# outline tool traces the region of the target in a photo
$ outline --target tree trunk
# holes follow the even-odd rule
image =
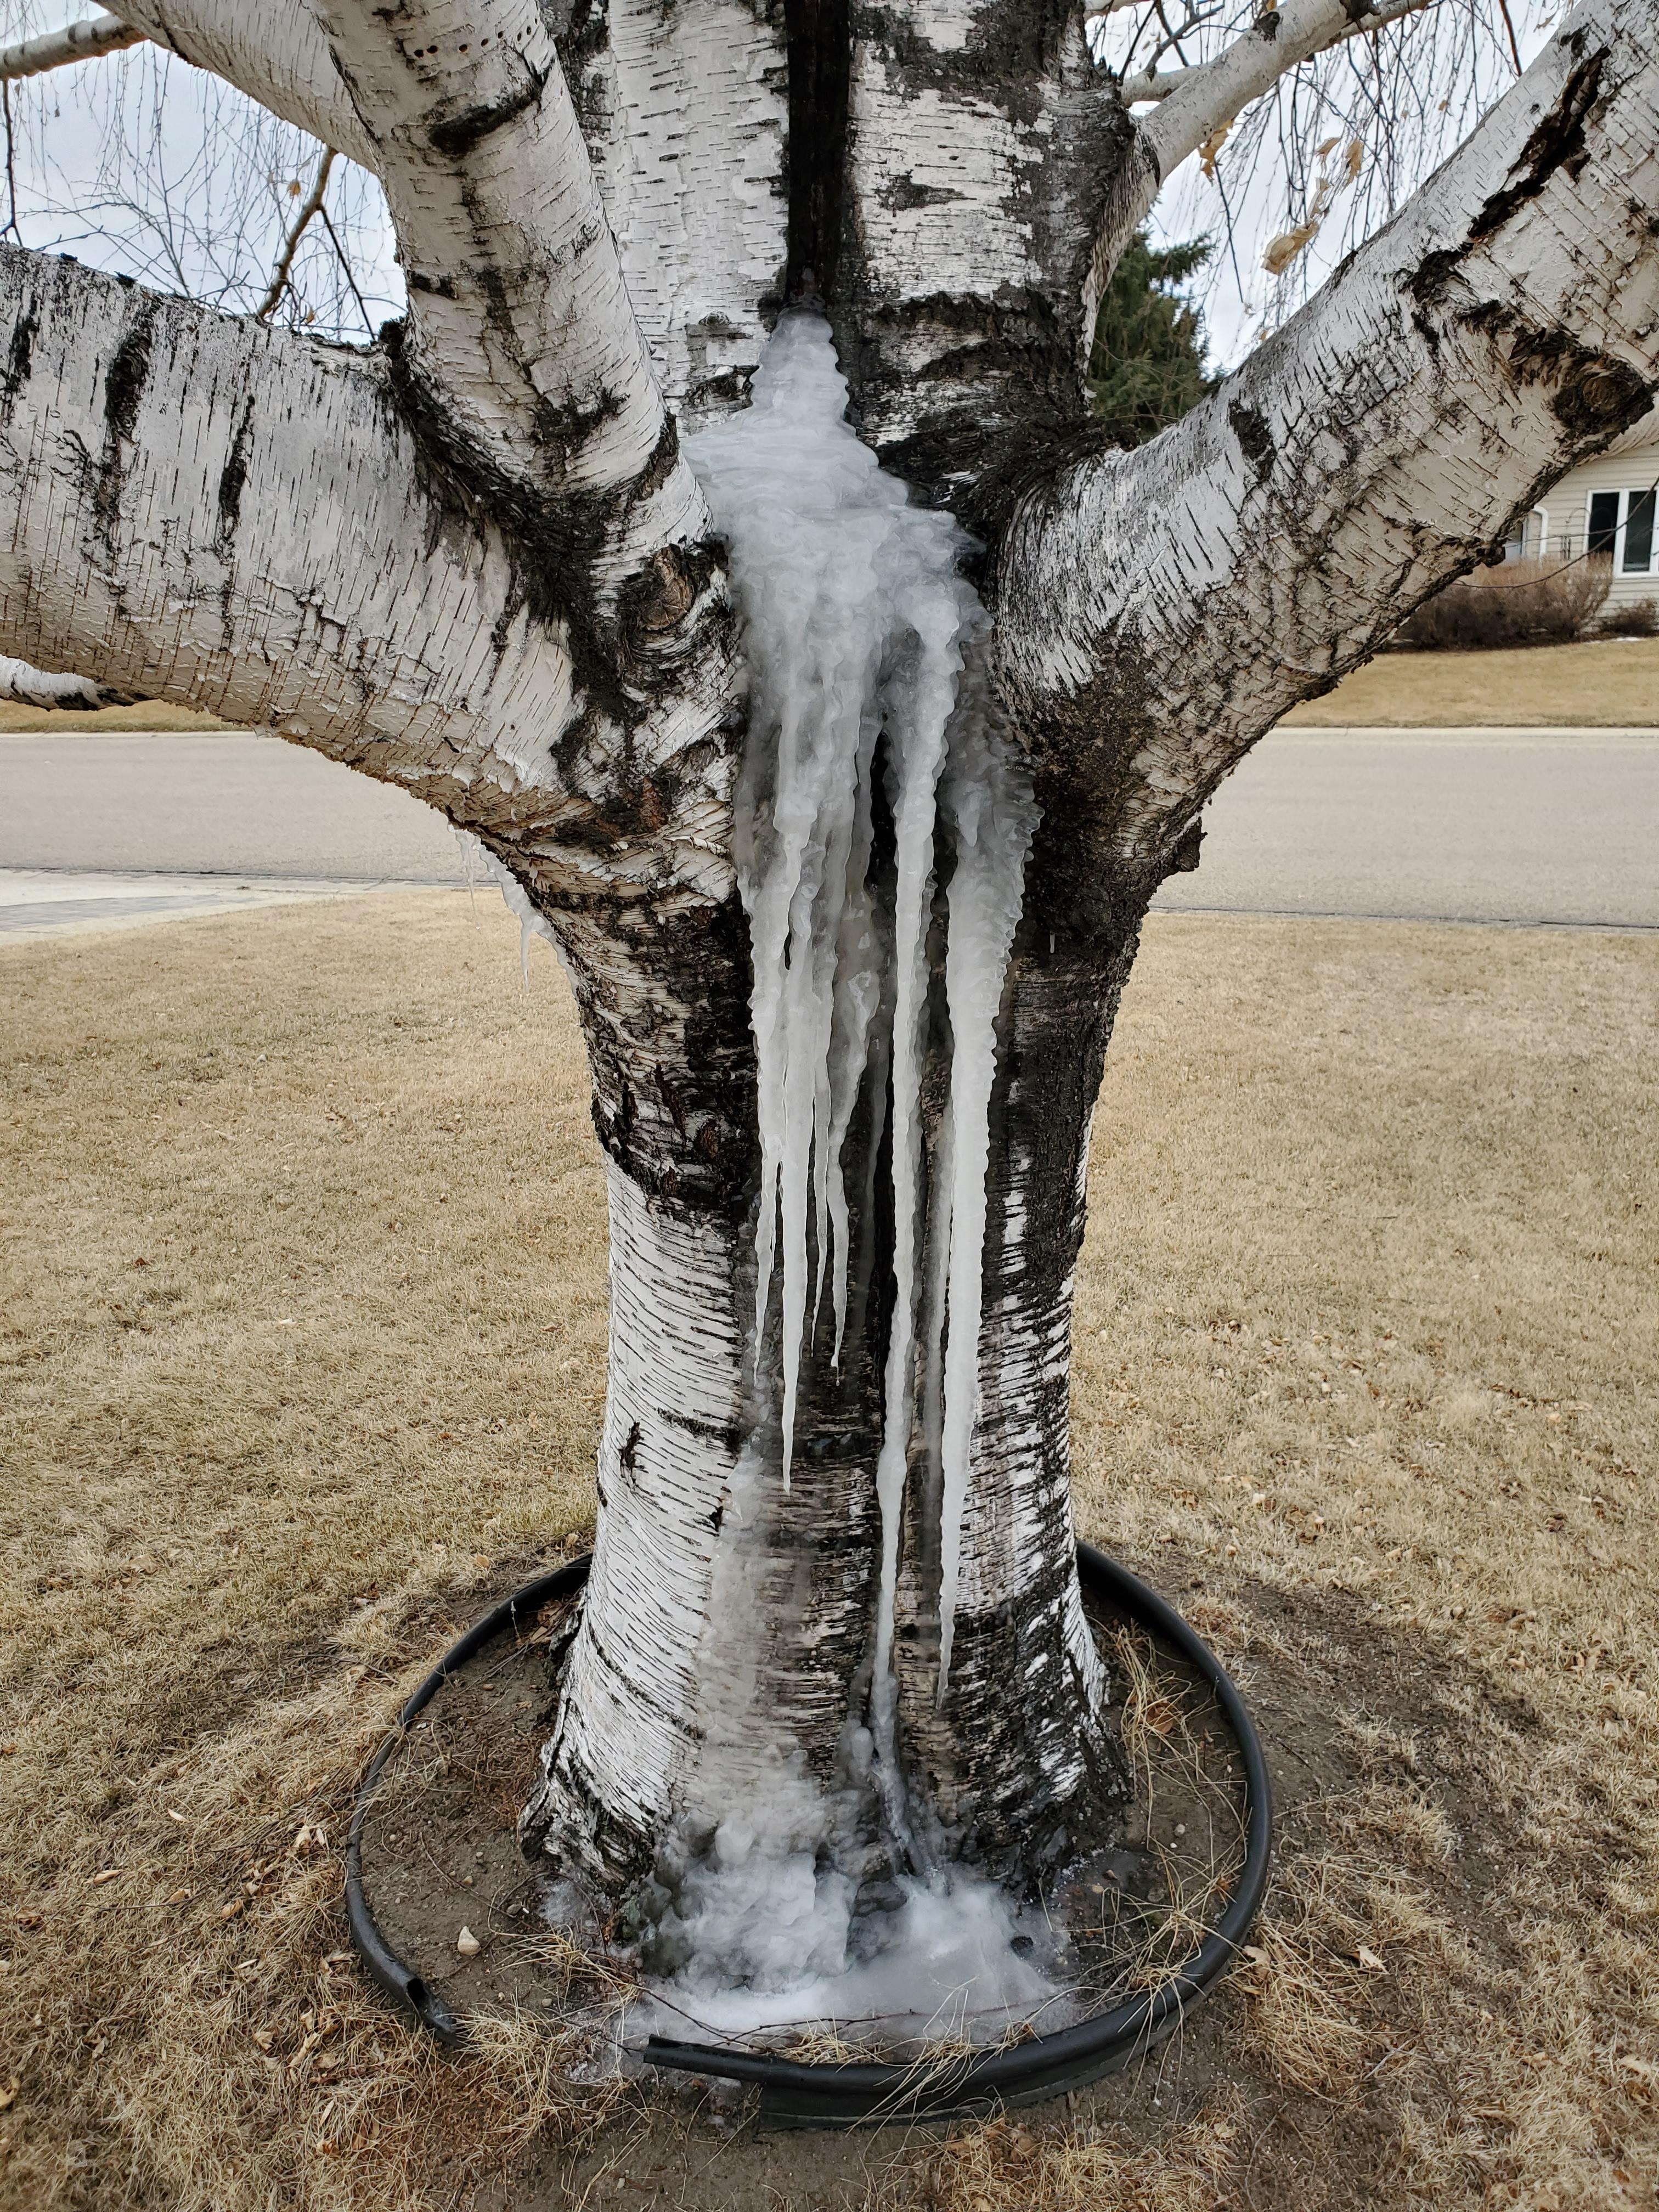
[[[753,1328],[758,1172],[747,921],[733,900],[715,922],[623,968],[612,938],[558,923],[596,1073],[595,1120],[607,1155],[611,1251],[610,1389],[599,1461],[599,1518],[588,1592],[526,1840],[662,1917],[708,1852],[728,1809],[788,1796],[787,1844],[834,1856],[875,1894],[897,1873],[962,1862],[1026,1894],[1087,1846],[1109,1840],[1128,1793],[1120,1753],[1100,1721],[1103,1678],[1082,1612],[1067,1479],[1070,1327],[1089,1130],[1109,1031],[1150,884],[1049,927],[1048,842],[1039,839],[1034,895],[1009,967],[996,1034],[979,1374],[950,1670],[940,1698],[941,1466],[926,1401],[930,1315],[922,1313],[904,1484],[894,1645],[896,1777],[880,1757],[878,1622],[882,1525],[876,1482],[894,1295],[887,1059],[875,1054],[846,1145],[852,1257],[846,1333],[836,1366],[830,1303],[823,1301],[803,1370],[788,1488],[781,1477],[775,1291],[757,1358]],[[926,1171],[936,1183],[951,1045],[934,1004]],[[939,1264],[936,1204],[926,1204],[918,1278],[927,1284]]]
[[[118,693],[213,708],[403,785],[482,839],[517,910],[561,945],[582,1015],[611,1186],[611,1356],[593,1571],[526,1839],[632,1903],[665,1960],[726,1875],[833,1971],[847,1917],[811,1935],[819,1878],[860,1908],[895,1903],[894,1875],[957,1860],[1027,1893],[1110,1825],[1125,1798],[1076,1577],[1066,1480],[1068,1346],[1090,1121],[1111,1022],[1152,890],[1183,857],[1217,781],[1295,701],[1328,689],[1437,587],[1499,550],[1513,515],[1650,406],[1659,379],[1659,95],[1652,0],[1586,0],[1466,145],[1310,305],[1181,424],[1130,455],[1107,450],[1084,417],[1081,374],[1097,292],[1168,171],[1300,56],[1376,23],[1356,0],[1285,0],[1136,121],[1090,55],[1075,0],[407,0],[253,9],[237,0],[131,0],[122,17],[377,173],[410,281],[408,320],[358,356],[0,246],[0,648]],[[743,669],[729,568],[678,429],[743,404],[781,307],[812,299],[829,313],[865,445],[980,542],[957,547],[983,593],[973,671],[1038,817],[1000,1001],[953,1034],[953,888],[971,842],[972,778],[946,804],[931,935],[917,911],[920,1085],[903,1106],[896,811],[872,804],[869,884],[887,930],[885,993],[845,1132],[848,1304],[838,1358],[832,1298],[816,1305],[787,1448],[782,1287],[757,1325],[757,1227],[770,1211],[737,786],[762,669]],[[724,1963],[741,1978],[760,1937],[737,1925]],[[973,1077],[989,1112],[957,1116]]]

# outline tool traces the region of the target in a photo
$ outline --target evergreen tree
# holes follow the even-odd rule
[[[1124,447],[1135,447],[1178,419],[1212,389],[1215,380],[1206,374],[1206,346],[1199,313],[1176,289],[1204,265],[1213,250],[1207,238],[1164,246],[1152,246],[1144,231],[1138,233],[1118,264],[1098,310],[1089,369],[1092,411]]]

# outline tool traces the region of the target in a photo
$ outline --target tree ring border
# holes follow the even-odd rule
[[[814,2063],[652,2036],[635,2055],[663,2070],[725,2079],[759,2089],[761,2125],[772,2129],[837,2128],[978,2118],[1082,2088],[1147,2056],[1168,2039],[1232,1965],[1255,1921],[1267,1882],[1272,1848],[1272,1790],[1261,1745],[1242,1697],[1219,1661],[1177,1610],[1133,1574],[1093,1546],[1079,1541],[1077,1559],[1084,1588],[1180,1655],[1212,1691],[1242,1759],[1246,1855],[1234,1893],[1184,1967],[1161,1985],[1061,2030],[1012,2046],[921,2065],[888,2063]],[[465,2021],[386,1942],[364,1894],[362,1835],[384,1771],[413,1722],[454,1672],[502,1633],[532,1623],[548,1601],[579,1592],[590,1572],[591,1553],[528,1583],[484,1615],[453,1645],[410,1696],[359,1784],[347,1847],[344,1900],[352,1942],[374,1983],[447,2047],[467,2041]]]

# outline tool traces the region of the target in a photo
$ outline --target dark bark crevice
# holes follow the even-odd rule
[[[836,297],[842,258],[851,37],[849,0],[783,0],[788,59],[787,247],[785,293],[791,304],[820,306]]]

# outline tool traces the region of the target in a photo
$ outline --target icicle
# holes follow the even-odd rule
[[[921,2008],[920,2032],[999,2033],[1007,2014],[1054,2001],[1053,1984],[1012,1948],[1018,1917],[993,1884],[933,1859],[925,1823],[911,1822],[898,1758],[894,1648],[902,1514],[912,1439],[919,1430],[942,1496],[941,1698],[951,1662],[975,1427],[995,1027],[1035,811],[993,727],[981,684],[984,610],[958,571],[969,542],[950,517],[916,507],[845,424],[846,389],[823,320],[791,316],[780,324],[756,378],[752,408],[686,442],[728,552],[751,678],[749,738],[736,805],[736,860],[751,935],[761,1171],[754,1366],[781,1395],[782,1482],[789,1483],[801,1367],[830,1297],[837,1360],[846,1325],[851,1224],[841,1154],[869,1074],[887,1120],[893,1229],[892,1316],[883,1371],[884,1428],[874,1478],[881,1523],[869,1732],[850,1766],[854,1812],[832,1803],[770,1716],[756,1711],[757,1653],[744,1645],[748,1529],[764,1525],[769,1455],[757,1434],[741,1453],[718,1538],[708,1619],[721,1665],[711,1672],[699,1760],[688,1796],[701,1840],[662,1929],[679,1956],[675,2012],[732,2033],[784,2019],[868,2020]],[[902,1857],[904,1903],[875,1957],[848,1961],[857,1882],[868,1865],[864,1843],[837,1856],[857,1826],[871,1775]],[[928,1159],[921,1099],[931,1054],[929,950],[939,850],[947,849],[945,992],[953,1039],[947,1110]],[[871,877],[878,797],[892,817],[891,888],[878,907]]]
[[[840,1157],[863,1081],[884,988],[891,1008],[890,1090],[894,1306],[884,1375],[884,1431],[876,1475],[881,1533],[872,1706],[875,1751],[890,1817],[901,1832],[892,1665],[901,1512],[916,1403],[923,1180],[922,1078],[927,1054],[928,942],[941,797],[957,847],[948,898],[947,994],[956,1040],[950,1115],[929,1212],[934,1267],[922,1355],[925,1431],[944,1468],[942,1695],[948,1674],[975,1413],[995,1012],[1019,902],[1031,811],[989,728],[979,687],[962,699],[967,652],[983,640],[984,610],[958,570],[969,542],[950,517],[914,506],[844,422],[847,394],[824,322],[798,315],[781,322],[757,376],[751,408],[686,443],[729,553],[752,678],[749,745],[738,799],[739,883],[751,926],[762,1170],[756,1257],[757,1364],[780,1276],[778,1356],[784,1486],[790,1480],[801,1361],[830,1285],[837,1360],[845,1327],[849,1221]],[[890,951],[885,954],[869,884],[877,741],[884,739],[896,851]]]
[[[925,934],[936,787],[961,658],[955,641],[975,603],[955,572],[964,538],[951,519],[915,507],[844,422],[847,392],[823,320],[801,315],[781,323],[757,374],[751,408],[686,443],[729,548],[733,586],[745,617],[752,682],[750,743],[739,796],[739,882],[751,925],[762,1170],[757,1245],[757,1342],[763,1341],[780,1259],[783,1481],[789,1482],[801,1355],[826,1274],[832,1286],[837,1353],[845,1316],[848,1212],[839,1156],[863,1077],[882,975],[867,878],[875,745],[884,726],[902,792],[913,792],[911,845],[924,855],[918,929]],[[909,665],[909,713],[896,712],[883,677],[896,659]],[[809,1296],[809,1237],[816,1240],[817,1279]]]

